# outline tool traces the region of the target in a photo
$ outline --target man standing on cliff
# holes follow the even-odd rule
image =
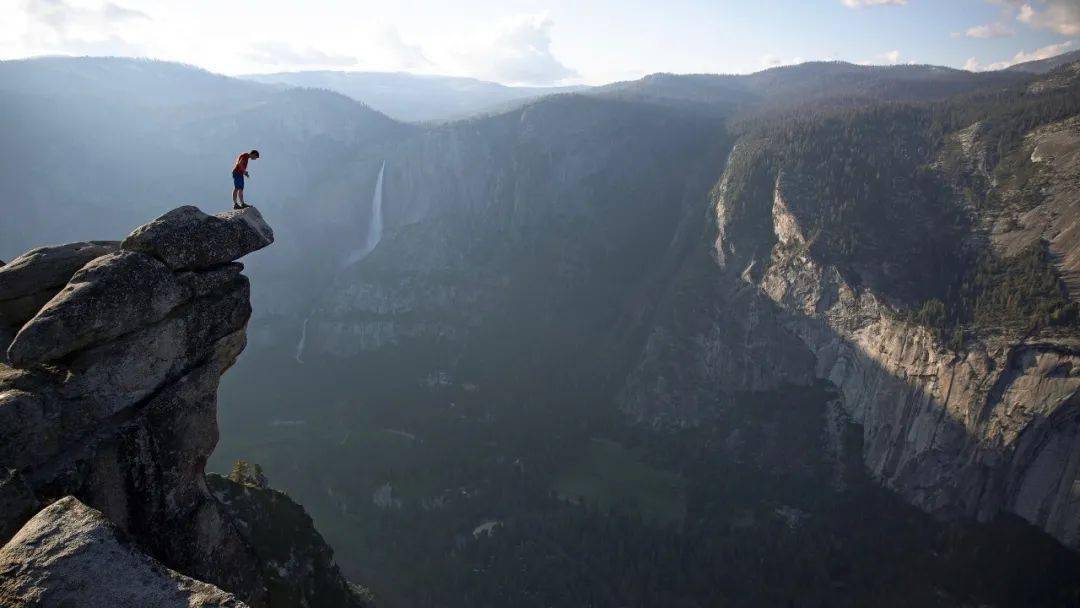
[[[254,160],[260,157],[258,150],[252,150],[239,155],[235,163],[232,173],[234,188],[232,195],[234,209],[243,209],[251,206],[244,202],[244,181],[245,177],[250,177],[247,170],[249,160]]]

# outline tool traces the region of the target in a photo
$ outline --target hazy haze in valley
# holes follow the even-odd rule
[[[233,215],[230,237],[258,243],[205,266],[171,265],[166,275],[190,301],[154,319],[153,332],[215,316],[215,341],[171,350],[147,328],[117,332],[118,345],[141,339],[131,378],[148,378],[162,360],[228,368],[201,422],[159,423],[193,433],[184,440],[132,439],[178,456],[197,493],[232,518],[266,575],[225,571],[150,542],[145,551],[180,575],[209,581],[257,606],[349,601],[378,606],[1058,606],[1080,599],[1080,472],[1080,81],[1080,5],[1071,0],[993,1],[822,0],[812,3],[581,3],[469,2],[451,9],[432,3],[194,3],[29,0],[0,9],[0,90],[0,261],[44,245],[122,239],[134,228],[186,203],[213,214],[231,209],[231,169],[239,153],[257,148],[244,193],[259,215]],[[84,375],[135,386],[137,380],[100,371],[120,347],[88,342],[92,348],[39,362],[0,360],[0,412],[9,426],[84,423],[71,389]],[[17,273],[0,266],[0,344],[5,350],[69,278],[10,296]],[[39,467],[4,463],[3,504],[27,486],[34,500],[14,530],[68,487],[52,457]],[[120,428],[142,423],[141,402],[101,419]],[[68,408],[35,418],[29,396]],[[112,521],[141,544],[158,532]],[[143,306],[114,288],[101,302]],[[108,514],[110,495],[77,496]],[[206,481],[193,442],[212,452]],[[135,490],[173,479],[156,468]],[[243,552],[224,542],[215,560]],[[64,522],[58,505],[39,522]]]

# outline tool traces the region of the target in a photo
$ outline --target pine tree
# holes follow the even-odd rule
[[[231,481],[243,484],[250,474],[251,466],[247,461],[241,459],[234,462],[232,469],[228,477]]]

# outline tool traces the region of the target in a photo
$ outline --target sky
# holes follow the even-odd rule
[[[472,77],[510,84],[548,85],[595,84],[638,78],[649,73],[748,73],[774,66],[821,59],[875,64],[928,63],[972,70],[998,69],[1016,63],[1080,49],[1080,0],[388,0],[373,2],[365,0],[0,0],[0,60],[42,55],[99,55],[145,57],[184,62],[229,75],[302,70],[399,71]]]

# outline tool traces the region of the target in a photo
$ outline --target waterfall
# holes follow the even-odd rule
[[[343,268],[358,262],[368,255],[377,245],[381,239],[383,230],[383,184],[385,168],[384,160],[379,171],[372,198],[371,213],[367,233],[361,247],[351,252],[344,261]]]
[[[302,357],[304,349],[306,345],[308,323],[310,320],[310,316],[305,318],[302,324],[301,333],[296,349],[295,358],[298,363],[303,363]]]
[[[377,245],[382,238],[383,228],[383,184],[385,168],[385,161],[382,162],[377,179],[373,195],[372,206],[372,216],[369,226],[365,247],[368,252],[372,251]]]
[[[374,249],[382,238],[383,228],[383,186],[385,167],[385,159],[380,166],[372,197],[371,212],[367,232],[360,247],[348,254],[343,261],[341,267],[343,269],[362,260]],[[296,349],[295,358],[298,363],[303,363],[302,355],[306,346],[308,324],[311,318],[310,314],[303,322],[298,343]]]

